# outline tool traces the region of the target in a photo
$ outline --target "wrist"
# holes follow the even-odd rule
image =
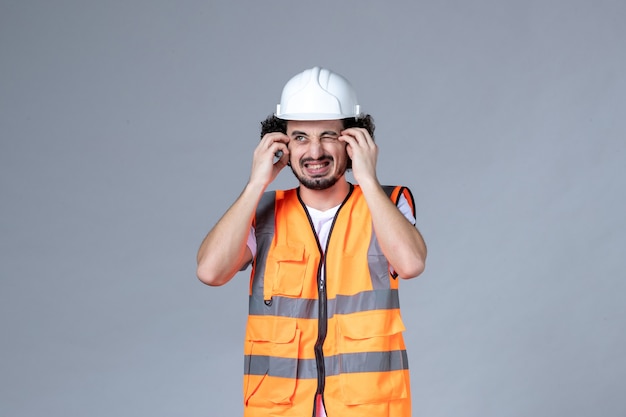
[[[265,182],[256,180],[252,178],[250,178],[246,185],[244,189],[244,193],[262,194],[265,190],[267,188],[267,184]]]
[[[357,178],[355,175],[355,180],[358,182],[359,186],[363,189],[371,189],[380,188],[381,186],[376,176],[370,176],[363,178]]]

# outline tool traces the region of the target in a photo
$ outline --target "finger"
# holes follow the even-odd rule
[[[348,145],[357,146],[358,146],[359,143],[356,137],[352,135],[347,134],[343,134],[337,138],[339,139],[339,140],[344,142],[348,144]]]
[[[279,159],[279,160],[283,165],[287,165],[289,162],[290,158],[290,154],[288,150],[284,150],[282,155]]]
[[[373,139],[367,130],[363,128],[348,128],[341,132],[340,134],[354,137],[357,142],[361,144],[366,145],[371,147],[374,143]]]
[[[355,147],[360,146],[364,143],[364,139],[354,132],[342,132],[342,133],[341,137],[343,141]]]
[[[280,152],[283,153],[288,150],[287,149],[288,138],[284,135],[280,134],[277,135],[273,134],[267,134],[261,141],[258,146],[259,152],[266,153],[269,155],[275,155]]]
[[[272,144],[277,143],[282,143],[287,144],[289,141],[289,137],[282,133],[278,132],[267,133],[262,139],[260,144],[264,145],[269,148]]]
[[[275,156],[275,158],[274,165],[276,169],[281,170],[286,166],[289,165],[289,152],[290,151],[287,150],[283,151],[279,151]]]
[[[278,157],[282,156],[284,154],[289,154],[289,152],[287,144],[280,142],[277,141],[270,144],[268,148],[272,153]],[[280,155],[276,154],[280,153]]]
[[[278,148],[274,147],[274,149],[278,149],[274,152],[274,156],[276,159],[280,159],[284,156],[289,156],[289,151],[287,147],[285,146],[281,147],[279,146]]]

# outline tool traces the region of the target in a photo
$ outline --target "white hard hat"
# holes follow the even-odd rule
[[[285,120],[332,120],[356,117],[360,114],[360,108],[354,89],[345,77],[323,68],[316,67],[306,70],[290,79],[283,88],[280,104],[277,105],[275,116]]]

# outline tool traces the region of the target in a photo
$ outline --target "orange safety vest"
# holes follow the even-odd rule
[[[251,273],[249,311],[244,350],[245,359],[244,390],[244,417],[277,416],[293,417],[314,416],[315,396],[321,394],[328,417],[409,417],[411,413],[408,363],[402,333],[405,329],[400,315],[397,277],[390,273],[388,260],[370,249],[376,244],[370,213],[359,186],[351,186],[350,192],[336,213],[325,250],[321,248],[305,206],[301,200],[297,189],[265,193],[258,206],[254,223],[257,241],[257,252]],[[415,214],[413,198],[407,187],[385,187],[385,191],[395,203],[404,194]]]

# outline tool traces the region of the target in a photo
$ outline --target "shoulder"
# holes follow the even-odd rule
[[[408,187],[400,185],[383,185],[382,187],[385,192],[394,203],[397,206],[408,204],[414,217],[415,215],[415,201],[413,195],[411,191]]]
[[[261,197],[257,206],[255,217],[257,223],[261,221],[265,220],[274,216],[276,205],[276,201],[294,197],[297,195],[297,189],[293,189],[283,190],[277,190],[265,191]]]
[[[397,204],[401,197],[404,196],[408,199],[413,199],[411,190],[407,187],[402,185],[381,185],[386,194]]]

